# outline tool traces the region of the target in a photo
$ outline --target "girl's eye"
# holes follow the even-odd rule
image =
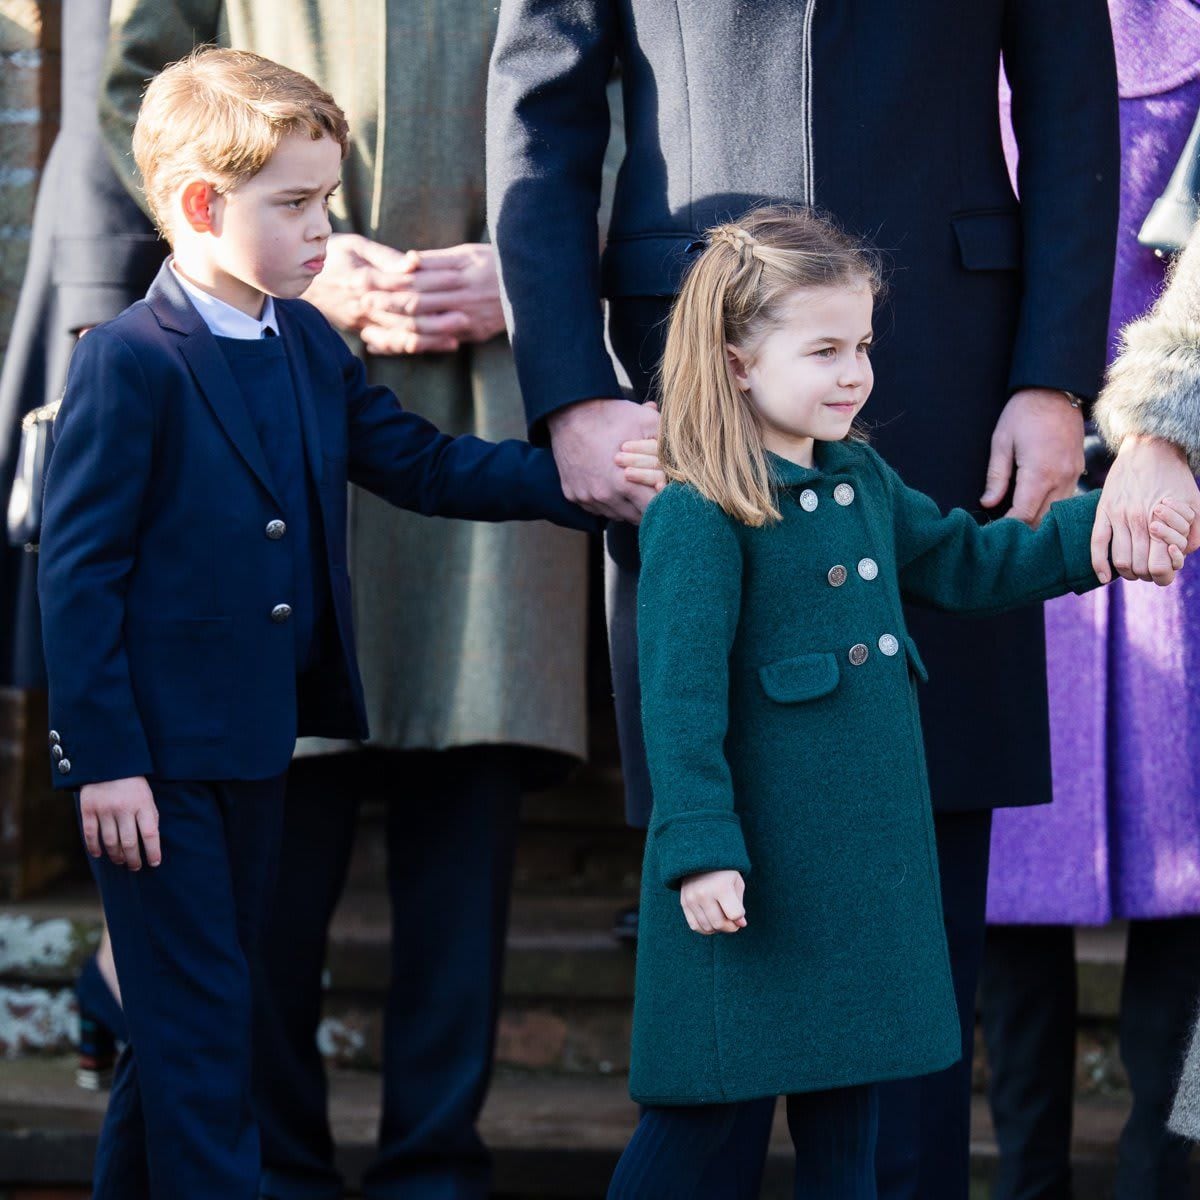
[[[861,343],[858,348],[859,352],[869,356],[873,350],[873,343]]]

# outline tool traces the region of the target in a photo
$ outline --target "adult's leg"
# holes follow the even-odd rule
[[[866,1085],[818,1092],[793,1094],[787,1097],[787,1120],[796,1154],[795,1200],[877,1200],[875,1163],[879,1112],[878,1085]]]
[[[475,1128],[490,1079],[501,983],[521,787],[523,751],[512,747],[471,747],[452,750],[391,755],[396,790],[388,805],[388,881],[392,910],[392,969],[385,1023],[383,1111],[378,1158],[364,1177],[363,1193],[375,1200],[487,1200],[491,1160]]]
[[[686,1106],[650,1106],[643,1108],[639,1123],[617,1166],[607,1192],[608,1200],[755,1200],[759,1192],[775,1099],[745,1103]]]
[[[641,700],[637,661],[637,583],[640,566],[637,527],[620,523],[610,525],[605,540],[605,594],[616,719],[626,799],[626,818],[632,826],[645,829],[649,824],[652,800],[641,722]],[[654,395],[654,374],[662,354],[670,300],[656,297],[631,297],[610,304],[608,332],[612,347],[629,377],[637,400],[645,402]]]
[[[1130,1082],[1133,1098],[1132,1111],[1120,1138],[1115,1200],[1181,1200],[1188,1193],[1188,1164],[1191,1143],[1166,1129],[1200,989],[1200,917],[1137,921],[1130,923],[1119,1024],[1121,1054]]]
[[[260,1168],[259,1140],[250,1098],[252,1001],[251,976],[266,893],[273,883],[283,805],[283,780],[250,784],[212,784],[150,780],[159,812],[163,859],[161,866],[133,873],[104,859],[92,861],[110,929],[131,1043],[118,1077],[118,1104],[107,1116],[94,1193],[98,1200],[210,1200],[257,1200]],[[141,1136],[147,1173],[130,1168],[133,1139]],[[148,1192],[136,1191],[148,1179]]]
[[[342,1195],[342,1181],[334,1165],[334,1147],[328,1120],[326,1076],[317,1044],[329,923],[344,888],[359,807],[365,755],[349,754],[296,759],[288,774],[282,847],[276,889],[269,908],[262,957],[262,984],[256,994],[255,1047],[255,1098],[261,1131],[263,1166],[262,1195],[265,1200],[334,1200]]]
[[[1071,1141],[1075,1064],[1077,985],[1074,930],[1069,926],[1003,926],[988,927],[980,991],[982,1023],[989,1061],[989,1099],[1001,1157],[992,1200],[1071,1200]]]
[[[991,821],[991,810],[934,815],[946,933],[962,1036],[962,1058],[956,1065],[932,1075],[881,1084],[877,1175],[880,1200],[967,1200],[970,1174],[970,1089],[974,1046],[975,998],[983,950]]]

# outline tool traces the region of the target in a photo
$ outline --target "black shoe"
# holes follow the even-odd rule
[[[78,1048],[79,1060],[76,1076],[77,1085],[86,1090],[94,1091],[108,1088],[111,1084],[118,1042],[126,1042],[128,1037],[123,1011],[100,971],[93,955],[84,963],[76,982],[76,992],[79,1011],[80,1031]]]
[[[639,911],[637,905],[617,911],[612,929],[612,936],[619,942],[630,945],[636,945],[638,937]]]

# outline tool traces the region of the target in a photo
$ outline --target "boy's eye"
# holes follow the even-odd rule
[[[825,347],[814,351],[816,356],[826,358],[836,357],[836,347]]]
[[[285,201],[285,207],[293,209],[298,209],[302,207],[304,203],[303,198],[298,198]]]

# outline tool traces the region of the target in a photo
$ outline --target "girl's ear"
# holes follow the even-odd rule
[[[739,388],[744,391],[748,391],[750,386],[747,373],[750,365],[748,357],[736,347],[727,343],[725,349],[728,365],[731,373]]]

